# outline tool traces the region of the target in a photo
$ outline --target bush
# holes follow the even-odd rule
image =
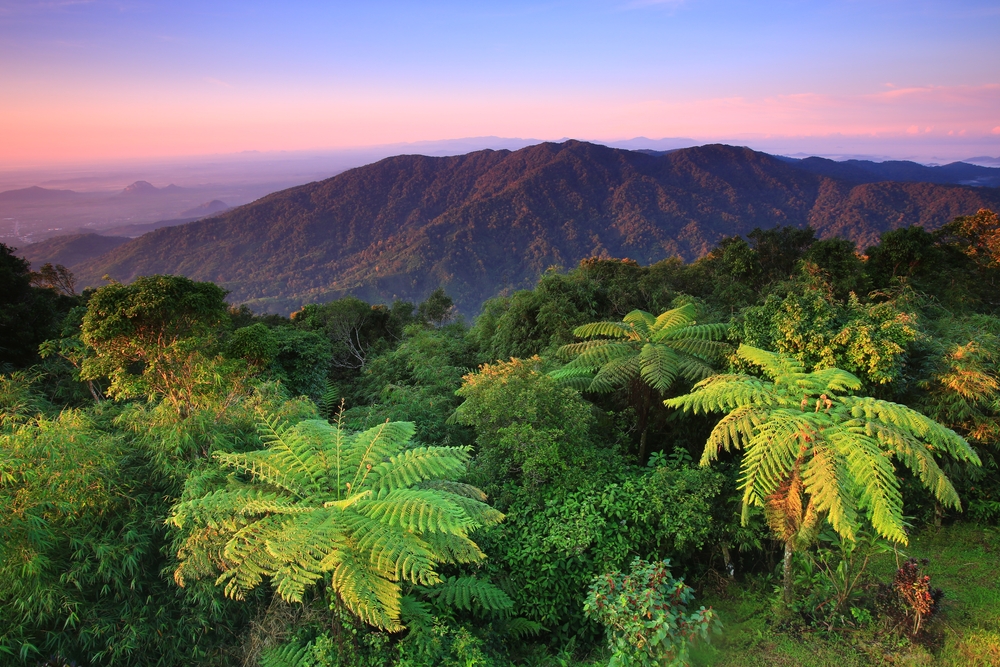
[[[591,585],[584,607],[586,614],[606,626],[612,657],[609,667],[663,667],[686,664],[690,646],[697,637],[708,640],[710,631],[717,631],[722,627],[713,610],[702,607],[694,613],[687,614],[687,608],[694,596],[693,590],[680,579],[672,578],[668,561],[649,562],[635,558],[628,575],[617,571],[596,577]]]

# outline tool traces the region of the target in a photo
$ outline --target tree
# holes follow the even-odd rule
[[[222,570],[215,583],[225,586],[226,596],[239,599],[269,576],[282,599],[301,602],[307,587],[325,579],[350,611],[369,624],[392,631],[403,629],[400,620],[401,581],[427,586],[443,581],[436,568],[441,563],[473,563],[486,557],[468,535],[474,529],[501,521],[504,516],[484,503],[485,495],[474,487],[453,481],[464,473],[469,456],[465,448],[412,446],[413,424],[404,422],[387,423],[357,434],[320,420],[305,420],[288,429],[274,421],[261,426],[267,449],[246,453],[216,453],[219,464],[239,474],[227,476],[224,486],[209,491],[206,484],[223,476],[219,471],[189,480],[183,501],[174,507],[168,522],[188,532],[181,548],[175,578],[182,587],[187,579]]]
[[[944,454],[979,466],[979,458],[964,439],[951,430],[903,405],[849,394],[862,386],[857,377],[836,367],[808,373],[796,358],[741,345],[737,356],[761,368],[771,382],[747,375],[717,375],[700,382],[691,393],[665,401],[668,406],[697,412],[728,411],[708,438],[700,464],[708,465],[719,457],[720,450],[745,449],[740,467],[744,523],[751,506],[763,506],[771,528],[784,545],[784,597],[791,603],[793,553],[811,544],[824,517],[844,539],[854,539],[864,514],[878,533],[890,540],[906,544],[900,483],[890,459],[899,459],[942,504],[960,509],[960,498],[936,460]]]
[[[183,413],[191,403],[199,385],[212,385],[217,374],[205,362],[210,356],[218,327],[228,319],[228,307],[224,300],[225,291],[212,283],[198,282],[179,276],[154,275],[140,278],[128,285],[113,283],[99,288],[89,300],[81,328],[81,341],[93,351],[81,361],[81,380],[92,380],[107,376],[110,380],[108,395],[121,399],[142,396],[161,396]]]
[[[564,381],[580,390],[605,393],[628,387],[639,397],[640,461],[645,461],[647,450],[648,416],[653,403],[650,388],[662,397],[679,377],[692,381],[700,380],[714,372],[708,361],[727,347],[718,340],[726,336],[726,324],[696,324],[697,308],[692,302],[655,316],[642,310],[634,310],[626,315],[621,322],[598,322],[584,325],[573,330],[576,337],[593,339],[564,346],[559,352],[574,359],[551,374],[553,378]]]

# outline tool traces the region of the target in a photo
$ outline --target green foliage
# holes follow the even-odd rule
[[[38,417],[0,434],[0,651],[21,657],[19,664],[33,664],[37,659],[54,654],[90,665],[135,665],[220,664],[220,646],[246,619],[242,612],[228,605],[202,604],[196,595],[180,596],[175,586],[162,577],[166,486],[139,450],[120,434],[108,429],[109,421],[102,408],[90,413],[67,409],[54,418]]]
[[[344,412],[344,421],[353,429],[367,428],[383,421],[410,420],[416,424],[416,439],[422,443],[440,445],[465,445],[471,440],[468,427],[445,422],[461,401],[454,393],[462,378],[474,364],[475,353],[466,336],[466,329],[461,324],[450,324],[437,329],[412,324],[405,329],[402,342],[395,348],[373,358],[362,372],[352,391],[348,389],[331,397],[336,404],[344,396],[353,407]]]
[[[633,556],[652,558],[665,554],[692,564],[703,559],[703,550],[716,529],[714,506],[722,486],[722,476],[711,470],[669,465],[653,469],[622,469],[620,464],[603,469],[590,468],[589,482],[574,488],[555,484],[538,492],[537,497],[520,495],[508,511],[506,522],[484,533],[481,544],[490,556],[487,566],[495,579],[506,582],[518,613],[542,626],[562,643],[576,636],[589,642],[598,630],[584,619],[579,603],[580,594],[594,576],[611,569],[625,567]]]
[[[534,357],[527,360],[512,359],[508,362],[484,365],[475,373],[467,374],[457,394],[465,400],[455,412],[454,420],[476,428],[476,457],[470,473],[470,478],[491,496],[498,507],[506,508],[518,488],[525,487],[530,493],[557,480],[566,485],[582,482],[593,460],[603,458],[590,442],[590,430],[594,421],[590,408],[573,388],[559,386],[555,380],[541,372],[541,359]]]
[[[829,630],[856,622],[861,618],[871,618],[870,612],[860,600],[870,575],[869,566],[879,555],[893,552],[891,544],[867,527],[863,527],[853,539],[845,539],[826,525],[819,533],[814,548],[796,554],[797,560],[796,588],[801,592],[792,608],[802,613],[803,617]]]
[[[214,455],[221,465],[249,478],[230,475],[223,487],[208,491],[200,478],[189,479],[184,501],[173,507],[169,522],[187,532],[176,574],[177,583],[222,569],[216,584],[224,585],[227,596],[239,599],[269,577],[282,599],[300,602],[307,587],[326,579],[350,610],[367,623],[389,630],[400,630],[400,581],[431,586],[441,580],[436,567],[443,563],[473,563],[485,557],[468,535],[474,529],[499,522],[504,517],[484,504],[485,497],[478,489],[452,481],[464,472],[469,453],[460,448],[410,447],[414,429],[410,423],[388,423],[361,433],[351,433],[321,420],[306,420],[288,428],[271,421],[262,427],[267,449],[255,452]]]
[[[714,611],[701,607],[698,611],[688,614],[687,610],[694,597],[694,591],[680,579],[672,578],[668,561],[649,562],[635,558],[627,575],[617,571],[596,576],[591,584],[584,606],[587,616],[606,626],[609,646],[612,652],[610,667],[669,667],[687,665],[691,643],[697,638],[708,641],[711,631],[720,631],[721,625]]]
[[[837,299],[823,281],[810,281],[790,291],[783,297],[773,293],[767,296],[763,304],[746,308],[734,328],[736,336],[748,345],[793,356],[811,370],[838,367],[856,374],[868,387],[901,382],[909,349],[918,336],[917,315],[902,309],[891,301],[880,303],[863,303],[852,293],[845,302]]]
[[[181,411],[193,402],[200,388],[218,382],[218,372],[211,363],[215,332],[229,316],[223,290],[212,283],[197,283],[179,276],[150,276],[140,278],[129,285],[113,283],[100,288],[91,297],[82,321],[81,339],[93,352],[82,359],[81,378],[87,380],[109,377],[108,395],[120,399],[139,397],[163,397]]]
[[[525,358],[574,341],[570,329],[600,317],[618,318],[635,309],[659,309],[670,304],[675,295],[673,285],[680,282],[683,267],[677,259],[665,260],[649,266],[640,266],[636,261],[597,258],[582,259],[578,267],[565,274],[552,270],[546,272],[532,290],[517,291],[512,296],[493,298],[484,304],[471,333],[483,352],[483,362],[514,357]]]

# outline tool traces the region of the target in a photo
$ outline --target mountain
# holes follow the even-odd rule
[[[211,201],[181,212],[181,217],[194,217],[196,218],[222,212],[230,208],[228,204],[217,199]]]
[[[171,184],[163,188],[158,188],[146,181],[142,180],[134,182],[123,189],[119,196],[143,196],[167,194],[175,194],[183,192],[184,188]]]
[[[62,190],[48,189],[36,186],[25,188],[0,192],[0,203],[21,205],[28,204],[40,204],[61,203],[79,200],[82,195],[71,190]]]
[[[1000,187],[1000,168],[981,166],[960,162],[939,166],[927,166],[909,161],[893,161],[877,162],[865,160],[853,160],[838,161],[817,157],[810,157],[800,160],[785,158],[796,167],[816,174],[858,183],[871,183],[885,181],[916,182],[943,184],[956,184],[992,187]]]
[[[211,218],[151,232],[75,268],[82,285],[97,285],[105,273],[124,282],[151,273],[177,273],[218,283],[232,292],[229,299],[263,310],[287,312],[304,302],[328,300],[349,293],[372,300],[419,299],[438,286],[445,286],[463,312],[475,312],[483,300],[504,289],[531,285],[549,266],[571,267],[590,255],[628,257],[647,264],[676,254],[690,261],[708,252],[722,237],[780,225],[813,226],[821,236],[845,235],[865,247],[886,230],[916,223],[932,228],[982,207],[1000,207],[1000,189],[894,182],[861,183],[814,173],[786,161],[745,148],[713,144],[655,155],[569,140],[562,144],[545,143],[514,151],[485,150],[454,157],[397,156],[339,174],[333,178],[285,190]]]
[[[101,255],[129,241],[129,237],[104,236],[91,233],[55,237],[17,249],[17,254],[31,262],[32,270],[39,270],[45,263],[60,264],[71,267]]]

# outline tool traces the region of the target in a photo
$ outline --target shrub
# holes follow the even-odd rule
[[[587,615],[605,625],[612,656],[610,667],[663,667],[688,664],[687,658],[691,644],[698,636],[708,641],[710,631],[719,629],[720,624],[713,610],[704,608],[687,615],[687,608],[694,596],[693,590],[680,579],[672,578],[668,561],[649,562],[635,558],[628,575],[617,571],[596,577],[591,585],[584,607]]]

